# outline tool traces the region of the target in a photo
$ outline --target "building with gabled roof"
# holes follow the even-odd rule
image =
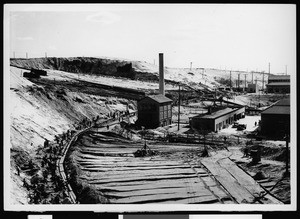
[[[145,97],[138,102],[138,125],[143,126],[146,128],[156,128],[160,126],[164,126],[169,125],[172,123],[172,100],[168,98],[161,94],[157,94],[159,95],[150,95]]]
[[[288,97],[287,99],[283,99],[278,101],[263,111],[261,113],[261,134],[265,135],[266,136],[279,138],[279,139],[284,137],[285,135],[290,133],[290,100]]]
[[[290,75],[270,75],[268,79],[268,84],[266,85],[267,89],[267,93],[290,93]]]
[[[159,53],[159,94],[155,95],[150,95],[145,97],[138,101],[138,116],[137,125],[142,126],[146,128],[156,128],[160,126],[164,126],[172,124],[172,103],[173,101],[165,96],[164,81],[164,74],[163,57],[163,53]]]
[[[193,129],[204,132],[217,132],[222,129],[233,123],[235,121],[244,117],[245,115],[245,107],[243,106],[236,106],[232,107],[223,107],[216,110],[211,110],[213,109],[209,108],[207,113],[203,114],[200,114],[191,118],[190,119],[190,124]]]

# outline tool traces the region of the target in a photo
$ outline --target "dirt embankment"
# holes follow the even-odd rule
[[[64,71],[74,73],[80,73],[96,75],[102,75],[127,78],[136,80],[154,81],[158,81],[158,77],[156,74],[150,73],[144,71],[142,72],[137,69],[135,61],[130,62],[128,61],[114,60],[98,58],[90,57],[76,57],[64,58],[51,57],[47,58],[42,58],[20,59],[10,59],[10,65],[16,67],[27,69],[35,68],[36,69],[48,69]]]
[[[29,192],[24,186],[24,180],[29,183],[36,172],[43,174],[41,162],[44,156],[43,147],[45,139],[48,139],[50,142],[54,140],[56,135],[58,136],[78,126],[83,119],[93,120],[97,116],[105,118],[108,114],[118,110],[122,111],[126,110],[126,105],[129,101],[130,106],[134,106],[134,102],[123,99],[108,97],[103,97],[80,92],[73,92],[63,86],[58,85],[49,85],[39,86],[29,81],[25,78],[20,76],[22,70],[11,66],[11,82],[9,95],[10,113],[10,151],[11,177],[10,204],[26,204],[30,201],[28,198]]]

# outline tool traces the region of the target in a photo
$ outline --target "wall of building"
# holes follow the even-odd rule
[[[267,86],[267,92],[270,93],[290,93],[290,86]]]
[[[159,116],[160,126],[164,126],[169,125],[172,123],[172,108],[171,103],[164,103],[159,106]]]
[[[261,132],[262,134],[267,136],[279,138],[283,138],[286,133],[290,133],[290,115],[284,114],[275,114],[277,115],[269,114],[261,114]]]
[[[215,118],[207,118],[195,117],[190,120],[190,125],[194,128],[198,130],[202,130],[215,131],[213,132],[218,131],[224,128],[228,125],[241,118],[245,115],[245,108],[243,107],[235,111],[222,116],[214,119]]]
[[[144,126],[147,128],[155,128],[159,126],[159,105],[157,102],[149,100],[150,99],[143,99],[145,100],[141,100],[138,104],[138,121],[139,125]]]
[[[231,124],[235,121],[242,118],[245,114],[245,109],[244,107],[235,111],[223,116],[216,119],[215,118],[214,131],[218,131],[226,127],[226,125]]]
[[[146,98],[138,102],[138,121],[139,125],[144,126],[147,128],[156,128],[160,126],[164,126],[169,125],[172,123],[171,117],[172,119],[172,110],[171,103],[161,103],[161,104],[153,100]]]

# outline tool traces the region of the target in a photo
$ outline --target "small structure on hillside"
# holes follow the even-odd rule
[[[270,75],[268,79],[268,84],[266,84],[267,89],[267,93],[290,93],[290,75]]]
[[[283,138],[285,135],[290,133],[290,99],[284,99],[279,101],[278,101],[274,104],[268,108],[261,112],[261,134],[270,137]]]
[[[212,107],[209,108],[207,113],[205,114],[201,114],[194,117],[190,118],[190,123],[191,127],[197,130],[208,132],[212,131],[216,132],[224,128],[235,121],[245,116],[245,107],[243,106],[237,106],[233,107],[224,107],[216,109],[210,108]]]

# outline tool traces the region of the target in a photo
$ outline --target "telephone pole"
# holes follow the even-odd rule
[[[232,87],[231,74],[231,70],[230,73],[230,90]]]
[[[262,92],[264,89],[264,72],[263,72],[262,85]]]
[[[179,93],[178,98],[178,132],[180,128],[180,83],[179,85],[179,91],[178,95]]]
[[[190,62],[190,70],[192,70],[192,62]]]
[[[269,64],[269,68],[268,73],[270,76],[270,61]]]
[[[285,65],[285,73],[287,76],[287,65]]]
[[[47,58],[47,52],[45,52],[45,58]]]
[[[252,72],[252,85],[253,83],[253,70]]]
[[[26,51],[26,59],[28,59],[28,53]]]
[[[238,90],[240,90],[240,73],[238,73]]]
[[[245,89],[246,91],[247,84],[246,77],[247,79],[247,74],[243,75],[245,76]]]

